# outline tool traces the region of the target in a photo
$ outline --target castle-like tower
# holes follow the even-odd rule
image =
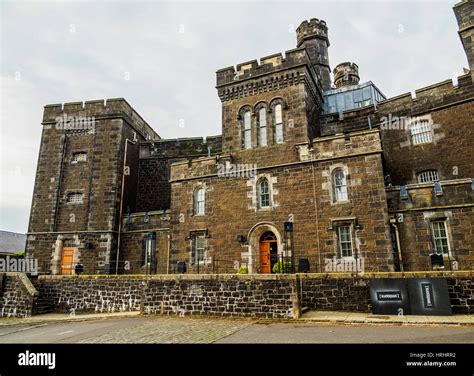
[[[346,62],[339,64],[335,67],[333,72],[334,76],[334,81],[336,88],[339,88],[345,86],[358,85],[360,79],[359,74],[358,67],[355,63]]]
[[[304,47],[307,51],[312,64],[319,77],[322,90],[326,91],[331,89],[330,67],[329,65],[328,48],[330,44],[328,37],[328,29],[325,21],[313,18],[308,21],[303,21],[297,29],[297,47]]]

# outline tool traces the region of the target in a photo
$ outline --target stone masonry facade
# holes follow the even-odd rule
[[[472,270],[474,266],[474,164],[473,1],[462,1],[453,7],[469,69],[456,79],[439,82],[411,93],[349,105],[348,97],[359,91],[359,66],[347,61],[334,67],[335,82],[331,82],[328,24],[315,18],[302,22],[296,31],[296,48],[216,71],[216,93],[222,105],[222,134],[203,138],[162,139],[124,98],[48,105],[44,107],[43,126],[27,241],[27,256],[39,259],[40,274],[75,274],[78,264],[84,274],[127,274],[224,273],[273,274],[279,262],[291,264],[291,270],[318,273],[341,271],[331,265],[357,265],[366,272],[425,271],[433,269],[431,254],[441,255],[445,270]],[[152,312],[175,309],[173,303],[164,299],[147,301]],[[343,109],[336,112],[325,111],[328,92],[335,93]],[[174,292],[177,284],[154,278],[149,287]],[[351,282],[351,292],[365,294],[366,287]],[[361,298],[352,308],[362,311],[367,301]],[[466,288],[463,284],[451,284],[454,293]],[[278,315],[282,316],[291,308],[282,303]],[[347,290],[340,280],[331,286]],[[182,302],[194,311],[193,301]],[[229,303],[237,315],[240,308]],[[257,290],[261,288],[257,280],[252,282]]]

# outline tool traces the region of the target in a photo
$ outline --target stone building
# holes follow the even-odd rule
[[[388,99],[373,82],[359,83],[359,68],[355,63],[345,62],[334,67],[332,84],[328,56],[329,40],[326,22],[316,19],[305,21],[297,28],[296,48],[217,71],[217,92],[222,104],[222,135],[204,138],[162,139],[124,99],[45,105],[42,137],[27,242],[27,252],[38,258],[41,273],[71,274],[79,263],[86,273],[173,273],[182,271],[204,273],[235,273],[237,269],[251,273],[270,273],[290,265],[294,269],[309,267],[310,272],[338,271],[336,265],[353,265],[356,271],[432,270],[431,254],[441,255],[446,269],[472,269],[474,265],[474,169],[473,2],[465,1],[453,6],[470,69],[455,82],[448,80]]]

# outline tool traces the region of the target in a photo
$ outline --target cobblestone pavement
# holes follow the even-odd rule
[[[224,319],[184,318],[161,317],[152,319],[143,323],[123,328],[113,332],[94,337],[83,339],[78,343],[162,343],[167,344],[178,343],[182,344],[189,343],[211,343],[223,338],[247,327],[254,322],[250,320],[234,319]]]

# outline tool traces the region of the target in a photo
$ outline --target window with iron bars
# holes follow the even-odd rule
[[[414,145],[432,142],[432,135],[433,137],[432,126],[428,120],[418,120],[411,125],[410,128],[412,143]]]
[[[76,193],[69,193],[66,200],[68,204],[69,203],[78,204],[83,203],[83,195],[84,194],[75,192]]]
[[[437,170],[425,170],[427,171],[423,171],[417,174],[417,177],[418,183],[423,183],[434,182],[439,180],[439,178]]]
[[[77,152],[73,154],[72,159],[72,163],[84,162],[87,161],[87,153],[83,152]]]

